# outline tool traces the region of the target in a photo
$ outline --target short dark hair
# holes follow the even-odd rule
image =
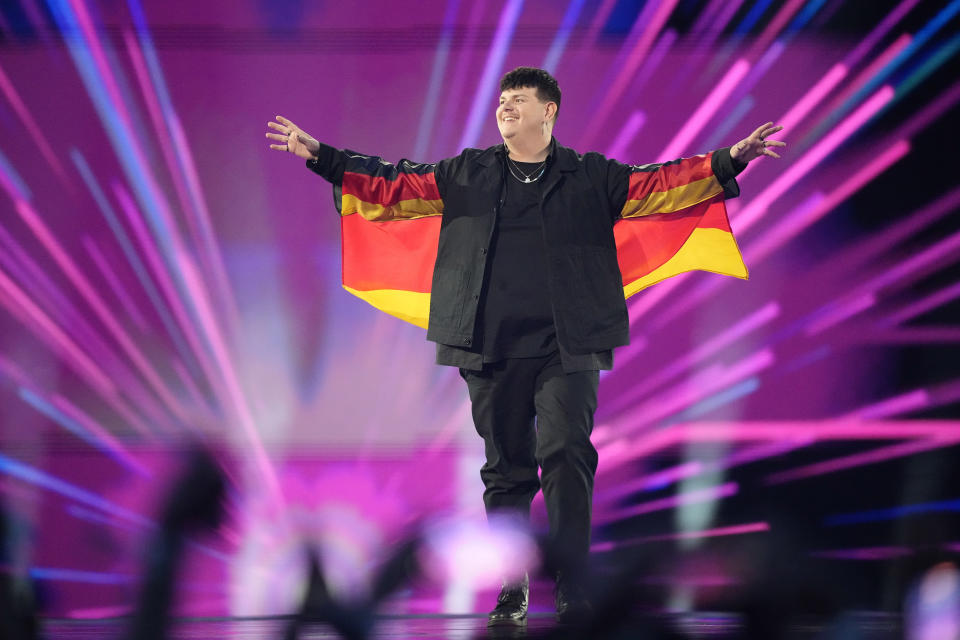
[[[557,111],[555,115],[555,121],[558,114],[561,102],[561,92],[556,79],[548,72],[542,69],[530,67],[518,67],[504,75],[500,83],[500,91],[530,87],[536,89],[537,98],[543,102],[554,102],[557,106]]]

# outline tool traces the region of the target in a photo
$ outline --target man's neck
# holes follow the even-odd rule
[[[538,136],[534,139],[521,141],[514,138],[504,141],[510,158],[518,162],[530,162],[535,163],[542,162],[548,156],[551,139],[551,134],[547,132],[546,136]]]

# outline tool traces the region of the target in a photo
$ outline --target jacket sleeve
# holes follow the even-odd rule
[[[365,155],[348,150],[340,150],[322,144],[317,158],[307,160],[307,167],[333,183],[336,207],[343,217],[357,213],[366,220],[379,222],[392,220],[415,219],[429,216],[442,215],[443,205],[437,180],[437,164],[415,163],[404,159],[395,164],[387,162],[378,157]]]
[[[710,199],[720,194],[727,198],[739,196],[739,188],[734,178],[747,166],[731,158],[729,148],[723,148],[709,153],[662,163],[639,165],[626,165],[612,160],[608,176],[608,190],[613,210],[619,213],[619,218],[631,218],[679,211]]]

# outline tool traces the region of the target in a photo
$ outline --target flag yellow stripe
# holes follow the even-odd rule
[[[343,285],[345,290],[365,301],[374,307],[407,322],[426,329],[429,316],[430,293],[417,292],[387,289],[362,291]]]
[[[385,206],[364,201],[352,194],[342,194],[341,215],[345,216],[358,213],[367,220],[374,221],[382,221],[396,219],[413,219],[436,215],[442,215],[443,207],[442,200],[412,199],[399,201],[393,205]]]
[[[714,175],[694,182],[663,191],[652,193],[639,200],[627,200],[622,211],[622,217],[628,218],[660,213],[670,213],[697,204],[722,192],[722,187]]]
[[[625,297],[628,298],[643,289],[678,274],[695,270],[707,271],[748,280],[748,272],[735,239],[732,233],[713,228],[695,228],[689,238],[676,254],[665,263],[650,273],[624,286]]]

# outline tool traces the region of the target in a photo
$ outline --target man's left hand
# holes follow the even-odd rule
[[[764,155],[776,158],[781,157],[769,147],[782,147],[787,145],[783,141],[767,139],[769,136],[782,130],[783,126],[773,126],[773,122],[769,122],[760,126],[746,138],[731,147],[730,153],[732,158],[743,163],[748,163],[752,160]]]

